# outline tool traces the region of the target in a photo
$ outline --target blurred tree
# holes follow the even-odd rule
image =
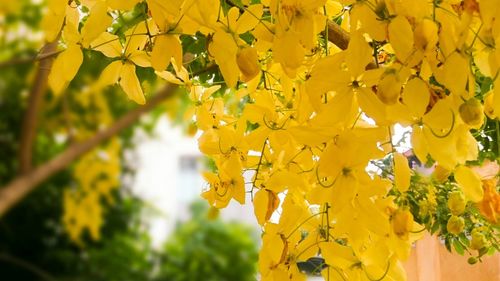
[[[229,281],[233,280],[250,281],[256,279],[257,241],[252,228],[236,222],[224,222],[217,218],[207,218],[207,208],[205,202],[194,202],[191,206],[191,220],[179,224],[165,245],[160,265],[159,275],[154,281]]]

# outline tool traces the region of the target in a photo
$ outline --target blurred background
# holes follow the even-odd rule
[[[251,210],[232,205],[221,213],[211,209],[199,195],[205,187],[200,170],[210,169],[210,163],[199,154],[195,136],[196,132],[186,115],[190,105],[185,91],[179,90],[142,115],[140,119],[65,167],[53,176],[44,181],[32,192],[0,218],[0,280],[10,281],[37,280],[52,281],[75,280],[115,281],[140,280],[255,280],[259,231]],[[39,55],[45,41],[41,26],[46,3],[40,0],[2,1],[0,3],[0,189],[13,180],[47,164],[51,160],[69,150],[76,144],[84,143],[107,128],[112,127],[121,117],[130,115],[137,107],[117,86],[95,92],[91,87],[110,60],[98,52],[88,51],[84,52],[84,62],[75,79],[61,95],[54,95],[40,79],[47,71],[47,64],[56,56],[52,53],[46,60]],[[148,100],[164,86],[151,69],[138,68],[137,72]],[[120,25],[112,27],[118,30],[136,19],[132,13],[119,18]],[[195,53],[205,47],[204,42],[194,42],[186,52]],[[22,159],[27,153],[32,160],[26,165]],[[216,74],[208,72],[203,74],[214,78]]]

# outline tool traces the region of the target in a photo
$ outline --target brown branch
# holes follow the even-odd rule
[[[33,145],[36,134],[40,105],[43,99],[44,93],[46,92],[48,83],[48,78],[53,62],[53,56],[47,56],[47,54],[55,53],[57,48],[57,40],[46,44],[41,50],[40,55],[43,59],[40,60],[34,80],[29,96],[28,106],[25,113],[21,130],[21,136],[19,152],[19,173],[22,174],[31,170],[32,166],[32,159]]]
[[[332,21],[328,21],[328,40],[332,43],[336,45],[338,47],[343,50],[346,50],[348,46],[350,40],[350,36],[348,32],[342,29],[339,25]]]
[[[332,43],[334,44],[342,50],[346,50],[348,47],[350,39],[350,34],[339,26],[339,25],[332,21],[328,21],[328,40]],[[378,68],[378,67],[375,62],[369,62],[371,63],[367,65],[366,69],[374,69]]]
[[[149,100],[147,104],[139,107],[129,112],[118,120],[110,127],[99,132],[91,138],[83,142],[74,144],[69,147],[63,152],[48,162],[29,172],[16,178],[8,184],[0,189],[0,218],[12,207],[32,191],[41,183],[56,173],[62,170],[79,157],[93,149],[103,142],[109,139],[138,120],[141,115],[150,111],[166,99],[172,96],[177,86],[167,84],[158,94]]]
[[[14,58],[11,59],[6,61],[0,62],[0,69],[13,66],[31,63],[38,61],[42,61],[42,60],[53,57],[57,55],[63,51],[64,50],[54,50],[56,51],[41,53],[35,56],[26,57]]]

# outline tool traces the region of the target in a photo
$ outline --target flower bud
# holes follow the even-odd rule
[[[399,99],[401,90],[401,83],[396,75],[391,73],[385,75],[379,83],[377,93],[378,98],[386,105],[392,105],[397,103]]]
[[[471,240],[471,245],[470,247],[475,250],[478,250],[486,246],[487,242],[485,235],[479,230],[478,229],[474,229],[471,234],[472,239]]]
[[[252,47],[243,47],[245,48],[240,48],[237,54],[237,64],[239,68],[242,75],[242,81],[247,82],[251,80],[256,77],[259,73],[261,69],[259,65],[257,51]]]
[[[454,191],[449,194],[449,196],[447,204],[452,214],[457,216],[462,214],[465,210],[466,204],[465,196],[459,191]]]
[[[460,217],[453,215],[448,219],[447,226],[447,231],[452,234],[456,235],[460,234],[463,230],[465,225],[464,219],[461,217]]]
[[[466,124],[471,126],[477,128],[481,127],[484,121],[483,106],[479,100],[474,98],[470,98],[470,99],[461,104],[459,108],[459,112],[462,119]]]

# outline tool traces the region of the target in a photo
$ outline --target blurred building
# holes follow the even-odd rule
[[[177,221],[189,219],[189,206],[192,201],[202,199],[200,195],[206,186],[201,175],[203,168],[203,155],[199,152],[196,138],[192,138],[185,135],[180,127],[173,126],[167,118],[161,118],[151,135],[145,132],[136,132],[135,141],[139,144],[128,160],[137,171],[133,185],[133,191],[147,202],[149,208],[145,216],[153,241],[154,246],[158,247],[162,244],[174,228]],[[253,209],[251,205],[241,206],[233,200],[227,208],[221,211],[221,216],[228,220],[236,220],[253,226],[258,230],[260,229],[253,214]]]

